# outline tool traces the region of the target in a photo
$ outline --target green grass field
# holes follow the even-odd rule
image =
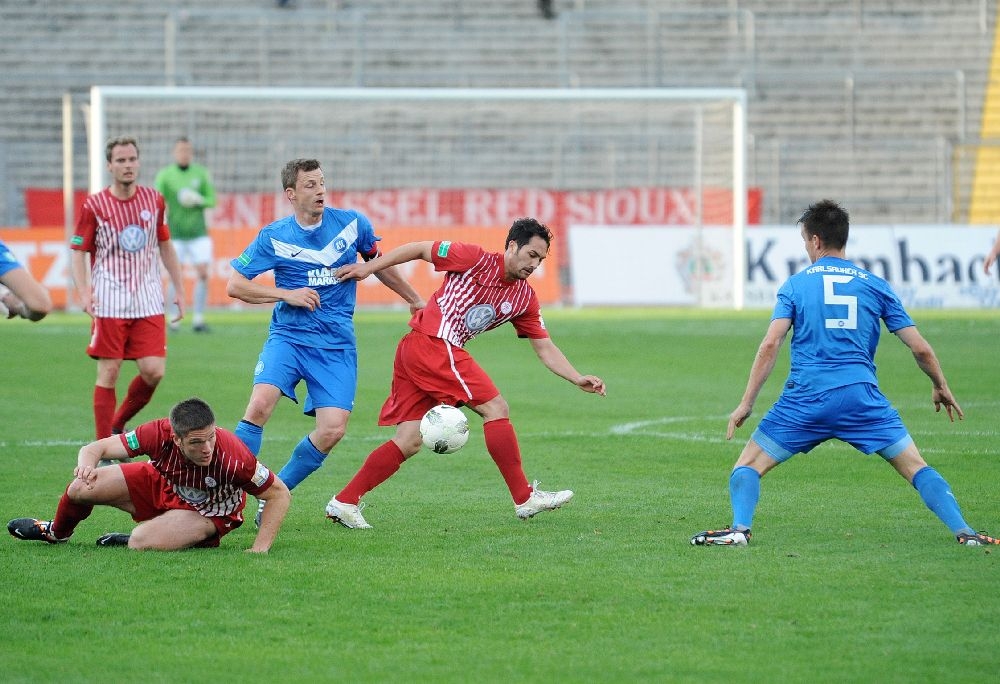
[[[388,387],[394,345],[406,326],[403,312],[359,313],[360,387],[349,433],[319,471],[296,489],[292,508],[270,555],[246,555],[255,531],[251,523],[226,537],[220,549],[165,554],[96,548],[94,541],[102,532],[130,530],[131,518],[115,509],[97,509],[68,544],[56,546],[5,539],[0,556],[0,660],[4,682],[374,681],[379,682],[994,682],[1000,615],[1000,551],[960,547],[913,490],[877,457],[865,457],[843,444],[828,443],[765,477],[752,547],[741,549],[691,547],[691,533],[730,522],[727,476],[743,442],[776,396],[787,368],[787,347],[750,420],[731,443],[723,440],[727,415],[737,402],[769,315],[765,312],[634,311],[548,311],[546,321],[555,340],[580,370],[602,376],[609,386],[606,399],[584,394],[548,372],[509,326],[476,340],[469,347],[501,387],[519,435],[527,475],[551,489],[574,488],[577,497],[565,508],[521,522],[482,441],[478,418],[468,446],[452,456],[421,453],[366,498],[370,531],[350,531],[324,520],[323,506],[390,431],[374,424]],[[0,518],[49,517],[72,474],[78,447],[92,437],[91,398],[95,366],[83,353],[89,328],[85,316],[56,314],[39,324],[0,321],[3,361],[0,376]],[[929,385],[902,344],[886,333],[877,358],[883,388],[902,413],[925,458],[948,479],[970,523],[1000,533],[997,362],[1000,320],[995,313],[915,313],[919,325],[937,351],[967,419],[954,424],[932,410]],[[242,415],[267,321],[262,312],[210,317],[211,335],[172,334],[166,378],[139,420],[163,416],[174,402],[197,394],[214,405],[220,425],[231,429]],[[292,402],[282,402],[267,427],[261,458],[277,471],[311,423]],[[119,395],[135,370],[125,365]]]

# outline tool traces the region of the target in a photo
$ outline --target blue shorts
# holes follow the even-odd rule
[[[317,349],[294,344],[285,340],[269,337],[265,343],[254,371],[254,384],[269,384],[278,388],[284,395],[297,402],[295,389],[300,380],[305,380],[307,392],[303,413],[314,417],[316,408],[334,407],[352,412],[355,398],[357,379],[357,349]]]
[[[797,453],[807,453],[821,443],[830,439],[838,439],[846,442],[865,454],[878,453],[888,461],[900,453],[913,442],[898,413],[876,386],[868,383],[859,383],[816,393],[807,393],[795,388],[787,388],[760,422],[752,437],[766,453],[781,463]]]

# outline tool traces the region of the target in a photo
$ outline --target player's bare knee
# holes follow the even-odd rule
[[[327,426],[317,426],[313,434],[314,440],[314,446],[323,453],[327,453],[343,438],[346,433],[346,425],[331,425]]]
[[[509,405],[501,395],[498,396],[483,404],[471,408],[481,416],[485,422],[502,419],[509,418]]]

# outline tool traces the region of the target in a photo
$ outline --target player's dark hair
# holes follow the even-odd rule
[[[847,244],[849,232],[849,213],[832,200],[825,199],[809,206],[797,222],[802,225],[808,235],[819,235],[824,245],[834,249],[843,249]]]
[[[288,162],[284,167],[281,174],[282,188],[285,189],[294,188],[300,171],[305,172],[310,172],[321,168],[320,162],[315,159],[295,159]]]
[[[214,413],[208,404],[199,398],[191,398],[180,402],[171,409],[169,418],[174,434],[181,439],[194,430],[203,429],[215,424],[215,418]]]
[[[519,249],[525,245],[534,237],[541,237],[549,247],[553,235],[548,227],[533,218],[526,217],[517,219],[512,224],[505,242],[505,246],[513,240]]]
[[[139,147],[135,138],[126,136],[121,136],[107,140],[106,147],[106,161],[110,162],[112,159],[112,152],[114,147],[119,146],[133,145],[135,147],[138,157],[139,153]]]

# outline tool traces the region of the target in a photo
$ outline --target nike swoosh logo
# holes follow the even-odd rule
[[[277,256],[304,262],[318,264],[322,266],[329,267],[336,263],[343,255],[343,250],[336,249],[335,244],[341,239],[348,246],[354,243],[357,239],[358,233],[357,218],[341,230],[326,246],[319,250],[306,248],[271,238],[272,246]]]

